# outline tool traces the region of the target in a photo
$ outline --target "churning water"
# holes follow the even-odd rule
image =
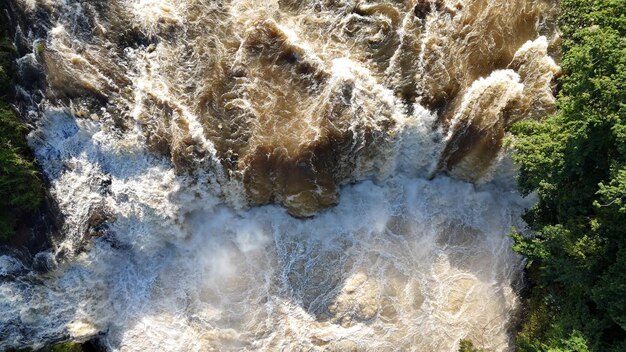
[[[83,342],[96,336],[112,351],[454,351],[465,338],[490,351],[509,350],[519,303],[522,260],[511,251],[510,227],[524,228],[520,215],[532,202],[515,192],[515,171],[503,142],[507,128],[517,120],[541,117],[555,110],[551,84],[559,69],[550,56],[557,55],[556,0],[371,0],[232,0],[10,0],[18,40],[33,51],[18,60],[26,115],[35,126],[28,138],[64,217],[63,234],[50,252],[38,254],[53,266],[47,273],[34,272],[11,256],[0,256],[0,348],[38,346],[66,339]]]

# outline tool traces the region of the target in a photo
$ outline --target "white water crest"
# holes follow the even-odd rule
[[[46,273],[31,271],[11,256],[0,256],[0,348],[41,346],[64,340],[82,342],[95,338],[110,351],[455,351],[463,338],[488,351],[509,351],[520,305],[523,261],[511,249],[510,229],[525,227],[520,215],[534,203],[516,192],[515,169],[503,141],[510,123],[527,118],[538,118],[555,110],[551,84],[559,68],[550,57],[554,39],[554,1],[413,0],[399,1],[283,1],[133,0],[96,2],[68,1],[15,1],[25,19],[39,11],[48,15],[43,38],[35,38],[30,60],[43,73],[42,98],[29,106],[36,125],[28,138],[64,219],[62,233],[49,253],[55,266]]]

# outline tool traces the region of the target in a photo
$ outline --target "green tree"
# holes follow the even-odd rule
[[[60,343],[53,345],[44,347],[44,348],[37,351],[41,352],[78,352],[89,351],[82,345],[77,343],[69,342]],[[22,349],[10,349],[6,352],[33,352],[33,350],[29,348]]]
[[[458,352],[484,352],[484,350],[482,349],[476,348],[472,342],[464,339],[460,341]]]
[[[25,140],[26,130],[9,105],[13,92],[15,65],[14,66],[15,50],[8,36],[5,19],[0,18],[0,240],[11,238],[15,233],[15,228],[19,219],[40,206],[42,199],[42,185],[30,152]]]
[[[562,0],[560,24],[563,34],[562,89],[558,98],[559,113],[544,120],[524,122],[513,127],[516,151],[514,159],[520,166],[519,186],[523,193],[537,192],[539,203],[525,214],[525,218],[535,235],[529,238],[514,233],[514,249],[528,257],[529,282],[532,288],[526,320],[517,338],[519,351],[626,351],[626,226],[626,104],[626,0]]]

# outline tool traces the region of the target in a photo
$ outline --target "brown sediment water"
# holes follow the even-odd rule
[[[25,41],[34,43],[19,65],[41,73],[45,85],[32,93],[30,115],[37,127],[28,137],[66,219],[65,236],[48,255],[58,260],[58,268],[42,277],[2,282],[0,294],[12,298],[4,316],[0,347],[37,346],[66,337],[79,341],[98,335],[110,350],[186,350],[453,351],[464,337],[489,350],[509,350],[517,306],[521,260],[511,252],[507,233],[511,226],[524,227],[519,215],[533,200],[523,199],[513,190],[514,171],[503,142],[512,123],[526,119],[538,119],[554,112],[553,83],[560,70],[552,57],[558,44],[557,0],[411,0],[399,1],[309,0],[304,1],[122,0],[100,1],[14,0],[12,4],[21,14]],[[59,317],[55,323],[42,317],[52,311]],[[7,273],[17,264],[6,258]]]

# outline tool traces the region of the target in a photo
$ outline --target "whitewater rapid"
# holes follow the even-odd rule
[[[167,160],[147,154],[128,134],[121,139],[108,137],[97,123],[77,120],[62,111],[51,111],[42,124],[35,149],[39,160],[46,160],[54,194],[66,215],[66,236],[57,246],[57,267],[45,274],[35,274],[18,265],[3,265],[5,281],[0,285],[2,346],[40,345],[64,338],[80,341],[97,336],[113,351],[295,350],[454,351],[460,339],[470,339],[491,350],[504,350],[510,345],[510,329],[520,302],[516,292],[521,288],[521,258],[511,252],[510,227],[524,228],[520,213],[533,202],[515,192],[513,167],[503,161],[496,180],[480,186],[439,176],[433,180],[398,175],[376,183],[369,181],[343,188],[339,205],[307,220],[296,219],[277,206],[237,210],[223,203],[212,188],[211,175],[177,176]],[[107,208],[106,235],[86,241],[83,233],[91,213]]]
[[[16,41],[31,50],[19,58],[21,110],[33,127],[28,139],[63,218],[62,232],[51,250],[36,255],[51,269],[43,273],[8,255],[0,256],[0,348],[38,347],[65,340],[83,342],[95,338],[110,351],[456,351],[460,340],[467,339],[488,351],[509,351],[520,308],[523,260],[511,250],[510,228],[526,229],[520,215],[534,202],[516,192],[514,165],[504,139],[509,125],[522,119],[539,118],[554,111],[553,80],[560,70],[552,58],[559,39],[554,27],[555,1],[418,0],[396,1],[294,1],[122,0],[95,2],[72,0],[17,0],[10,2],[17,26]],[[25,79],[35,72],[38,80]]]
[[[234,210],[209,191],[210,178],[176,176],[166,161],[136,150],[119,148],[121,141],[104,139],[96,123],[77,126],[71,116],[51,113],[44,138],[48,142],[37,152],[54,159],[48,165],[71,164],[72,172],[62,171],[53,183],[53,193],[68,212],[67,222],[81,224],[92,208],[105,202],[114,212],[106,234],[90,243],[90,247],[43,276],[14,268],[5,273],[16,278],[1,285],[3,346],[16,346],[22,343],[39,344],[66,337],[79,341],[99,334],[109,348],[122,351],[293,350],[452,351],[460,339],[469,338],[492,350],[503,350],[510,344],[509,330],[519,302],[521,259],[510,251],[511,241],[506,235],[511,226],[523,227],[519,214],[532,203],[515,193],[512,173],[503,172],[503,178],[479,187],[442,176],[431,181],[398,175],[376,184],[369,181],[343,188],[341,204],[308,220],[296,219],[275,205],[247,210]],[[68,233],[56,251],[72,252],[81,233]],[[101,180],[108,177],[110,185],[103,191]]]

